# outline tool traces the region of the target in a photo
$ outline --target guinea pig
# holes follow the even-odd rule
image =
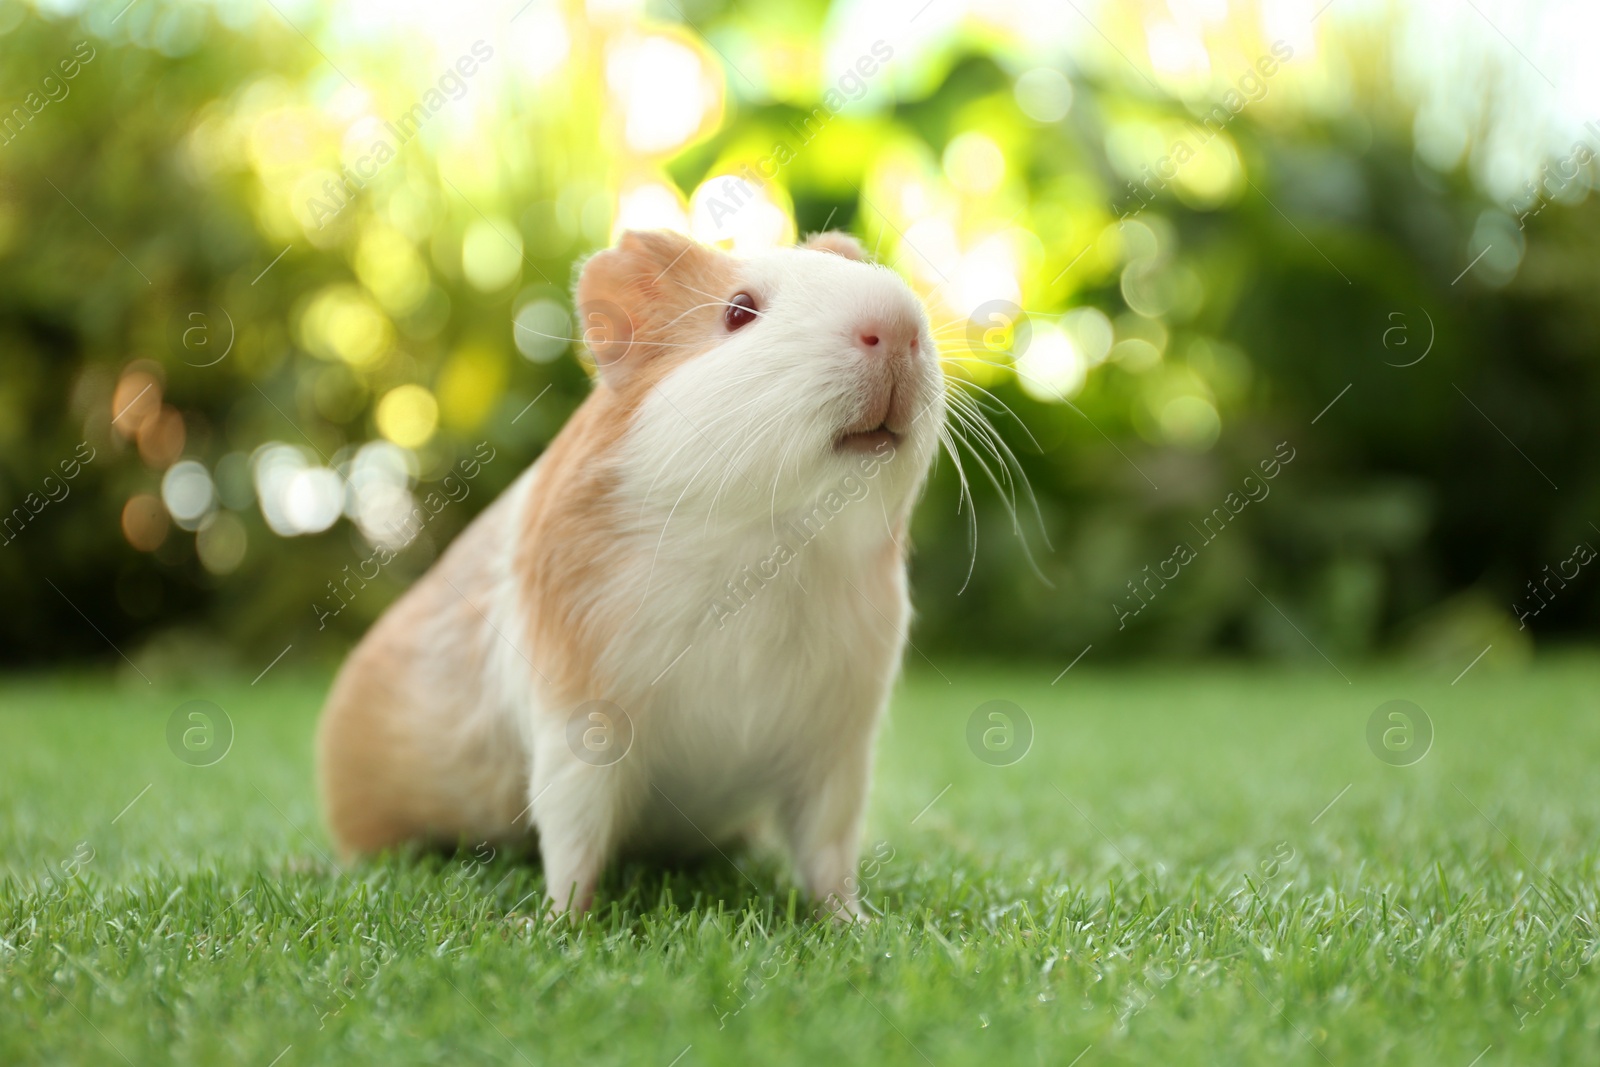
[[[620,853],[685,854],[722,849],[758,827],[777,831],[808,897],[841,918],[860,914],[855,875],[876,739],[910,624],[906,566],[908,515],[926,479],[945,416],[944,380],[927,318],[914,292],[889,268],[868,262],[855,238],[830,231],[797,246],[740,259],[669,232],[628,232],[581,267],[575,298],[596,380],[592,391],[540,458],[474,521],[362,639],[336,678],[320,722],[317,744],[321,794],[332,833],[346,856],[406,843],[504,839],[536,828],[551,912],[588,910],[605,866]]]

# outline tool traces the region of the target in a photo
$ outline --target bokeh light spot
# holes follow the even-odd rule
[[[553,300],[540,298],[523,305],[516,314],[513,329],[515,346],[523,356],[536,362],[550,362],[560,357],[567,349],[570,343],[571,319],[565,307]]]
[[[720,67],[707,63],[697,49],[685,39],[656,34],[622,41],[611,48],[606,60],[606,80],[623,120],[624,138],[629,148],[641,154],[665,154],[682,148],[711,124],[720,112]]]
[[[1036,398],[1045,401],[1060,401],[1070,398],[1083,387],[1088,363],[1068,335],[1049,323],[1040,323],[1034,329],[1031,343],[1017,361],[1018,378],[1024,390]]]
[[[378,429],[387,439],[404,448],[415,448],[425,444],[433,435],[438,425],[439,407],[434,395],[424,387],[416,384],[406,384],[389,391],[379,402],[376,415]]]
[[[295,472],[290,476],[283,498],[284,513],[297,533],[309,534],[322,532],[332,526],[341,514],[344,495],[343,482],[335,471],[319,466],[306,468]]]
[[[1187,395],[1173,398],[1163,405],[1159,414],[1159,424],[1165,438],[1178,447],[1197,452],[1206,451],[1216,443],[1221,431],[1220,418],[1214,406],[1209,401],[1197,396]]]
[[[163,478],[161,488],[162,499],[169,513],[180,528],[195,530],[215,505],[216,495],[213,481],[205,466],[193,460],[185,460],[170,467]]]
[[[324,358],[336,358],[358,367],[366,367],[376,362],[388,349],[391,339],[388,320],[360,289],[346,284],[325,288],[312,299],[300,319],[301,340],[307,349]]]
[[[494,292],[504,288],[518,278],[522,262],[523,247],[521,238],[513,223],[503,219],[477,220],[466,229],[462,247],[462,268],[469,282],[482,292]]]
[[[141,552],[153,552],[164,542],[169,530],[168,513],[158,498],[148,494],[139,494],[130,498],[125,504],[121,514],[121,527],[125,538],[132,547]]]
[[[1024,72],[1015,82],[1014,93],[1018,106],[1029,118],[1042,123],[1054,123],[1067,116],[1073,101],[1073,90],[1070,82],[1061,71],[1047,67],[1040,67]]]
[[[244,524],[232,513],[224,511],[214,513],[200,526],[196,539],[196,550],[202,565],[211,573],[220,576],[230,574],[238,568],[244,559],[248,545],[248,536]]]
[[[946,174],[952,184],[963,192],[976,196],[988,196],[998,189],[1005,176],[1005,157],[998,145],[986,134],[975,131],[968,131],[953,138],[944,150],[943,163]]]

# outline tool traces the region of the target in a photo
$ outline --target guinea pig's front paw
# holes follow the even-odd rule
[[[872,924],[875,920],[855,896],[832,893],[815,906],[814,913],[818,919],[830,918],[836,923],[842,925],[859,925],[864,926]]]

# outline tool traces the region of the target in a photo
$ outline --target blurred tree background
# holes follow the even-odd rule
[[[916,640],[923,650],[1068,659],[1091,643],[1107,655],[1413,656],[1457,665],[1492,643],[1491,662],[1596,631],[1600,592],[1580,543],[1600,546],[1600,211],[1590,198],[1600,127],[1579,45],[1596,16],[1575,6],[1506,6],[1440,13],[1425,4],[1248,2],[934,3],[518,0],[461,10],[420,3],[0,0],[0,596],[0,657],[13,666],[89,656],[154,671],[256,668],[292,642],[308,662],[331,661],[547,443],[590,388],[569,336],[573,266],[624,226],[671,226],[740,251],[826,227],[851,229],[925,294],[954,380],[984,406],[1015,461],[973,439],[960,456],[975,500],[962,505],[956,464],[942,459],[915,525]],[[376,573],[353,597],[333,591],[347,575]]]

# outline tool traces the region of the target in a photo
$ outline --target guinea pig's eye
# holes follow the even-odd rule
[[[725,325],[730,332],[737,330],[753,321],[759,314],[752,296],[746,292],[739,292],[729,299],[725,311]]]

